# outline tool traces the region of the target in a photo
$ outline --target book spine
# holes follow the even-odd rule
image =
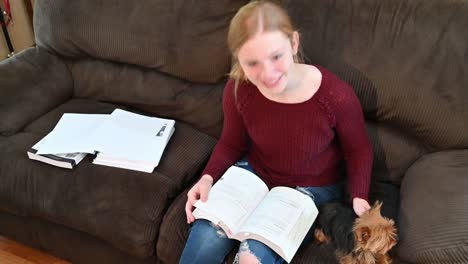
[[[61,162],[65,162],[71,164],[71,165],[73,168],[77,165],[74,159],[70,159],[61,157],[51,154],[36,154],[44,157],[45,157],[49,159],[54,160]],[[28,151],[31,153],[35,154],[37,153],[37,150],[33,148],[32,148]]]

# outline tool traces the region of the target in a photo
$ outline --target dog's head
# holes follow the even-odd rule
[[[375,254],[386,254],[392,247],[396,245],[397,239],[396,228],[393,220],[383,217],[380,212],[382,203],[376,202],[372,208],[357,218],[353,229],[356,243],[355,250],[364,250],[372,252]]]

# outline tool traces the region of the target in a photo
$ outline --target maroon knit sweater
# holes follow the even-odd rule
[[[234,95],[234,80],[228,80],[223,97],[224,127],[220,138],[202,175],[209,174],[216,182],[228,168],[240,159],[245,156],[256,173],[270,188],[276,186],[303,187],[336,184],[340,179],[338,168],[340,163],[344,158],[348,180],[348,190],[352,198],[359,197],[367,200],[368,196],[373,156],[372,148],[367,135],[361,106],[351,87],[323,67],[317,66],[322,74],[322,81],[318,90],[310,99],[303,102],[290,104],[274,102],[264,97],[254,85],[248,82],[240,82],[237,91],[237,100]]]

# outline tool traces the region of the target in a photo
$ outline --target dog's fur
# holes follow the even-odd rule
[[[334,243],[336,248],[336,254],[340,264],[390,264],[392,261],[387,252],[396,245],[397,239],[396,228],[393,220],[383,217],[380,212],[382,203],[376,202],[372,208],[359,217],[356,216],[351,206],[340,203],[328,203],[323,205],[320,209],[318,218],[316,222],[315,237],[319,243]]]

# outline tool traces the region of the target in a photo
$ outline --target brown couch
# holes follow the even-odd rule
[[[177,263],[187,235],[183,206],[188,188],[199,176],[220,133],[222,122],[221,98],[230,62],[225,40],[228,24],[237,9],[248,1],[211,0],[203,1],[166,0],[162,1],[95,0],[91,1],[39,0],[35,3],[34,27],[37,47],[28,49],[0,63],[0,234],[77,263]],[[383,213],[398,223],[400,242],[393,252],[397,263],[468,263],[468,34],[468,2],[463,0],[287,0],[281,2],[290,13],[300,32],[304,56],[308,62],[321,64],[352,84],[363,106],[375,154],[370,200],[384,200]],[[52,129],[63,113],[109,113],[116,107],[176,119],[176,131],[167,148],[160,164],[152,174],[94,165],[89,156],[72,171],[27,159],[26,150]],[[335,263],[331,247],[309,244],[298,252],[292,263]]]

